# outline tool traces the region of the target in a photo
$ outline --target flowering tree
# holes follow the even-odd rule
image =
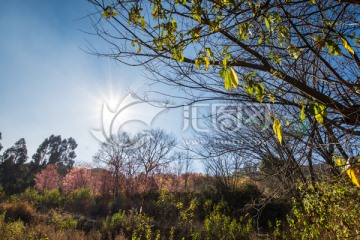
[[[76,189],[85,188],[90,188],[91,186],[91,179],[92,181],[90,169],[85,168],[73,168],[66,176],[64,179],[63,184],[63,190],[67,193],[72,191]]]
[[[58,189],[61,187],[63,178],[57,171],[58,167],[55,165],[50,164],[52,165],[47,165],[41,172],[36,174],[34,178],[36,190],[37,189],[41,191],[47,190]]]

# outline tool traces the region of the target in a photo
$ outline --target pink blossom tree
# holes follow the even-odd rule
[[[35,174],[34,178],[35,184],[36,189],[41,190],[39,191],[58,189],[61,187],[63,178],[58,172],[58,167],[55,165],[50,164],[45,167],[42,171],[36,174]]]
[[[74,190],[82,188],[91,188],[91,182],[92,180],[91,176],[91,172],[89,169],[85,168],[73,168],[65,177],[63,183],[63,188],[64,192],[68,193]]]

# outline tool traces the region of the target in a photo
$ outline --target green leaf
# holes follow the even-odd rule
[[[254,77],[257,73],[255,72],[249,72],[251,73],[247,73],[244,77],[244,81],[246,81],[250,78]]]
[[[270,20],[266,17],[264,17],[265,24],[267,29],[270,31],[271,31],[271,29]]]
[[[196,58],[195,60],[195,64],[198,69],[200,70],[202,61],[202,59]]]
[[[234,69],[231,67],[230,70],[230,76],[232,84],[233,87],[236,88],[238,87],[238,77]]]
[[[305,107],[307,106],[303,105],[302,104],[301,114],[300,112],[300,117],[301,121],[305,121],[306,118],[305,113]]]
[[[335,55],[336,56],[342,56],[341,51],[337,43],[331,40],[327,40],[325,43],[328,48],[328,52],[331,54]]]
[[[280,120],[278,118],[274,118],[273,129],[274,132],[277,137],[279,142],[280,142],[281,145],[282,143],[282,130]]]
[[[309,109],[309,113],[314,116],[317,122],[322,125],[324,121],[324,117],[327,117],[327,113],[326,106],[322,104],[316,102],[311,105],[310,105]]]
[[[226,90],[232,90],[232,85],[231,74],[229,70],[227,69],[225,69],[224,84]]]
[[[263,100],[263,99],[265,95],[264,94],[265,92],[263,84],[259,83],[257,83],[255,87],[255,94],[257,99],[261,104]]]
[[[210,48],[205,48],[207,54],[211,59],[213,63],[214,66],[215,63],[215,57],[213,53]]]
[[[201,19],[202,21],[201,16],[201,15],[196,12],[193,14],[193,19],[200,23],[201,23]]]
[[[341,39],[345,49],[348,50],[353,56],[355,54],[354,51],[348,43],[346,39],[342,38]]]
[[[141,28],[144,30],[146,27],[146,22],[144,18],[145,17],[141,17]]]
[[[248,82],[250,83],[243,84],[245,85],[243,86],[245,90],[245,92],[251,96],[255,95],[254,94],[254,90],[252,81]]]
[[[107,19],[111,17],[115,17],[118,13],[116,9],[115,8],[113,9],[109,6],[107,6],[104,10],[104,12],[102,14],[103,17],[107,18]]]

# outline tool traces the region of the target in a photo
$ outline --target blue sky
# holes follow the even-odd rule
[[[99,142],[90,134],[90,129],[100,129],[102,122],[102,109],[105,102],[111,110],[116,110],[118,104],[126,95],[128,88],[145,90],[143,73],[141,68],[133,68],[118,64],[108,59],[95,57],[81,50],[86,48],[90,36],[79,30],[88,31],[92,29],[88,19],[80,19],[93,10],[86,0],[64,0],[60,1],[40,0],[16,0],[8,1],[0,0],[0,87],[0,131],[3,137],[2,144],[5,148],[10,147],[14,142],[23,137],[26,139],[30,158],[42,141],[51,134],[60,135],[65,138],[73,137],[79,145],[77,151],[77,162],[91,162],[91,158],[98,148]],[[178,110],[170,115],[165,113],[157,119],[154,126],[161,126],[169,131],[177,124],[177,130],[181,129],[182,111]],[[137,111],[144,111],[141,106]],[[90,42],[96,41],[93,37]]]

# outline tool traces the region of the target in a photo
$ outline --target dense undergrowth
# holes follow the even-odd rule
[[[272,199],[265,206],[262,200],[267,197],[261,192],[257,186],[249,183],[243,185],[234,192],[223,192],[207,190],[188,192],[171,192],[162,190],[129,196],[122,194],[116,197],[94,195],[87,189],[78,189],[66,194],[58,190],[47,190],[42,192],[29,188],[24,193],[8,196],[1,194],[0,214],[0,239],[111,239],[325,239],[355,239],[360,238],[360,229],[358,225],[360,212],[360,191],[345,181],[324,181],[311,186],[299,185],[297,192],[298,196],[288,201],[281,199]]]

